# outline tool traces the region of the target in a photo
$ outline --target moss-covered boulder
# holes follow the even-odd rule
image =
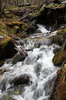
[[[4,48],[11,39],[12,38],[6,35],[1,33],[0,36],[0,47]]]
[[[56,36],[52,36],[52,43],[53,43],[57,44],[61,46],[63,44],[64,40],[63,36],[61,35],[54,35]]]
[[[2,60],[13,57],[16,53],[17,51],[16,52],[15,47],[11,38],[12,37],[10,37],[6,35],[0,35],[0,60],[2,63]]]
[[[60,66],[63,62],[64,64],[64,62],[66,59],[66,51],[60,51],[56,53],[52,61],[53,61],[53,62],[55,66]]]

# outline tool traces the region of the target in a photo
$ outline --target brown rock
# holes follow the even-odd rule
[[[60,51],[56,53],[53,59],[53,62],[55,66],[60,66],[66,59],[66,51]]]
[[[57,81],[56,79],[55,85],[54,92],[51,100],[66,100],[66,66],[64,67],[59,71]]]

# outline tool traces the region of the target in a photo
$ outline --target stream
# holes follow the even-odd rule
[[[2,67],[3,68],[5,68],[9,70],[10,71],[5,72],[0,80],[0,100],[50,100],[50,96],[51,96],[54,84],[55,81],[57,76],[57,72],[58,68],[57,67],[53,65],[52,60],[52,59],[54,55],[53,50],[56,48],[58,48],[58,46],[54,44],[51,44],[51,42],[49,38],[51,36],[55,34],[56,34],[56,30],[55,32],[51,32],[44,27],[45,26],[39,25],[38,24],[38,28],[35,34],[33,34],[23,40],[20,40],[24,43],[23,47],[27,50],[28,55],[24,61],[17,62],[14,66],[12,63],[7,64],[6,62]],[[16,79],[20,77],[21,76],[22,78],[22,75],[26,75],[23,77],[29,76],[27,77],[29,82],[27,83],[29,84],[21,84],[17,81],[13,81]],[[19,83],[16,83],[17,82]]]

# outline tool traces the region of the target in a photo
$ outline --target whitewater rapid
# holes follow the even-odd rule
[[[5,83],[5,90],[2,92],[0,89],[0,100],[4,100],[2,98],[6,96],[9,97],[7,96],[11,97],[11,100],[50,100],[50,96],[51,96],[54,84],[54,80],[55,81],[57,76],[57,72],[58,68],[53,65],[52,60],[52,59],[54,55],[53,50],[58,46],[56,45],[49,45],[49,41],[50,42],[48,38],[47,33],[49,33],[51,32],[47,30],[44,26],[40,25],[38,25],[39,28],[37,29],[41,31],[41,34],[40,32],[38,36],[38,33],[32,35],[28,38],[25,40],[23,40],[27,42],[24,44],[24,48],[26,49],[30,49],[32,50],[28,51],[27,50],[28,56],[25,60],[21,62],[17,62],[17,64],[13,65],[10,63],[11,64],[6,64],[6,62],[3,66],[3,68],[8,68],[11,70],[8,72],[4,73],[4,77],[1,81],[1,84]],[[16,87],[19,92],[18,94],[12,93],[14,90],[14,86],[12,89],[11,87],[10,83],[9,85],[10,80],[14,79],[16,77],[20,77],[18,76],[22,75],[25,74],[30,76],[30,84],[22,87],[23,86],[17,87]]]

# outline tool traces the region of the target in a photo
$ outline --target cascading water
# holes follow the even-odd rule
[[[48,38],[45,33],[50,32],[44,28],[46,27],[44,27],[40,25],[38,25],[40,30],[41,30],[42,33],[39,33],[39,36],[38,33],[32,35],[25,40],[23,40],[27,42],[24,44],[24,48],[28,50],[29,48],[30,50],[31,51],[27,51],[28,55],[28,56],[25,60],[21,62],[16,62],[18,63],[14,65],[10,64],[3,64],[5,65],[1,68],[6,68],[10,69],[10,71],[5,73],[4,74],[3,78],[0,83],[0,100],[49,100],[51,95],[54,83],[55,80],[57,75],[56,73],[58,68],[53,65],[52,60],[52,59],[54,55],[53,50],[58,46],[54,45],[48,45],[50,44],[50,40]],[[21,85],[21,83],[19,86],[15,86],[10,83],[12,81],[17,77],[22,76],[20,75],[24,75],[24,74],[29,76],[29,84],[25,85]],[[8,99],[3,99],[3,98],[7,98]],[[15,92],[16,90],[16,94]]]

